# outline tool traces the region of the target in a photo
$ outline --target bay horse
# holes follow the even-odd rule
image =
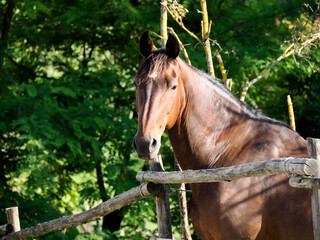
[[[224,167],[252,162],[265,161],[272,158],[293,157],[307,157],[306,142],[301,136],[283,123],[269,118],[245,105],[220,83],[205,73],[189,65],[178,56],[180,49],[179,43],[173,35],[169,35],[165,48],[155,50],[150,34],[146,31],[140,38],[139,47],[143,58],[134,80],[136,87],[136,107],[138,114],[138,130],[133,142],[133,146],[138,156],[143,159],[154,159],[158,154],[160,147],[161,136],[164,132],[168,134],[175,156],[183,170],[192,169],[207,169]],[[192,194],[192,200],[190,214],[194,228],[199,237],[204,240],[235,240],[240,239],[287,240],[308,240],[313,238],[311,203],[309,190],[292,188],[288,183],[288,178],[287,174],[246,178],[230,182],[191,184]]]

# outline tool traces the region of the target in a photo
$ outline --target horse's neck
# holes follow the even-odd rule
[[[228,151],[228,143],[229,139],[223,137],[223,132],[239,120],[243,110],[240,104],[227,92],[219,87],[194,70],[188,69],[189,73],[184,75],[184,85],[186,100],[186,105],[184,109],[183,119],[177,123],[177,126],[168,132],[175,154],[183,169],[212,168],[221,158],[224,152]]]

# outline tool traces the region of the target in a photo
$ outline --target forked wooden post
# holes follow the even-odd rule
[[[313,189],[312,192],[311,203],[312,201],[312,214],[313,222],[314,240],[320,240],[320,190],[318,189]],[[313,158],[317,160],[318,160],[318,172],[316,177],[320,178],[320,139],[308,138],[307,139],[308,158]]]
[[[7,217],[8,224],[12,224],[13,228],[13,231],[11,232],[16,232],[21,230],[20,227],[20,223],[19,216],[18,207],[10,207],[5,209],[6,213],[6,217]]]
[[[156,206],[157,214],[158,232],[158,236],[161,240],[161,238],[168,239],[172,239],[171,215],[170,211],[169,194],[169,185],[165,184],[162,184],[162,191],[156,195]],[[149,162],[150,167],[152,171],[164,171],[162,163],[162,160],[160,154],[157,159],[151,160]]]

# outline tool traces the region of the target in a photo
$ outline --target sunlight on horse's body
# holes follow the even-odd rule
[[[139,124],[133,145],[139,157],[146,159],[152,159],[156,157],[160,147],[161,136],[165,130],[169,137],[176,157],[183,170],[216,168],[289,156],[296,157],[306,157],[306,143],[304,139],[284,124],[266,117],[243,104],[236,98],[222,85],[206,74],[190,66],[179,58],[179,44],[174,36],[170,35],[165,49],[153,51],[153,43],[147,31],[140,38],[140,51],[144,57],[135,79],[136,91],[136,103]],[[201,239],[223,239],[227,240],[246,239],[268,239],[272,240],[287,239],[313,239],[310,196],[308,190],[291,188],[288,184],[288,176],[284,175],[246,178],[232,182],[191,184],[192,194],[191,217],[195,230]]]

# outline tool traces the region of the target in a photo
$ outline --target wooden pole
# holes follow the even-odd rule
[[[166,239],[172,239],[171,218],[169,198],[169,186],[163,184],[159,186],[161,186],[161,190],[156,196],[156,209],[157,213],[158,233],[158,237]],[[161,0],[161,14],[160,25],[161,43],[161,47],[165,49],[166,42],[168,37],[167,30],[167,7],[168,3],[167,0]],[[150,169],[153,171],[164,171],[160,154],[157,158],[149,161]]]
[[[19,214],[18,207],[10,207],[5,209],[6,213],[6,217],[7,217],[8,224],[11,224],[13,227],[13,232],[16,232],[21,230],[20,225]]]
[[[203,41],[206,58],[208,68],[208,72],[211,76],[215,77],[215,74],[213,64],[212,54],[211,50],[209,37],[211,29],[211,25],[209,22],[207,9],[207,5],[206,0],[202,0],[200,1],[201,5],[201,11],[203,20],[201,21],[202,31],[202,41]]]
[[[293,104],[291,98],[290,94],[289,96],[288,94],[287,97],[288,110],[290,122],[290,126],[295,132],[296,130],[295,119],[294,115]]]
[[[226,87],[231,91],[231,87],[232,83],[231,82],[229,86],[228,87],[227,80],[228,82],[227,75],[227,71],[225,69],[223,62],[223,60],[218,50],[217,52],[216,50],[215,55],[218,61],[222,77],[222,80]]]
[[[162,190],[156,195],[156,207],[157,213],[158,233],[158,237],[161,238],[165,238],[172,239],[171,215],[170,209],[169,194],[169,185],[165,184],[162,184],[161,187]],[[152,171],[163,172],[165,172],[164,171],[160,154],[157,158],[149,161],[150,168]]]
[[[134,202],[156,194],[160,191],[159,185],[147,183],[131,189],[107,201],[102,203],[95,207],[91,209],[75,215],[67,216],[36,225],[37,226],[30,227],[17,232],[11,233],[2,237],[1,240],[9,239],[16,240],[35,237],[39,236],[55,231],[77,226],[83,223],[87,223],[93,221],[110,213],[116,210]]]
[[[186,193],[185,189],[186,191],[185,183],[180,183],[179,186],[178,194],[180,213],[181,226],[183,238],[185,240],[192,240],[191,234],[190,231],[188,216],[187,204]],[[176,171],[182,171],[182,170],[175,157],[175,167]]]
[[[161,11],[160,28],[161,40],[161,44],[162,48],[164,48],[168,37],[167,30],[167,0],[161,0]]]
[[[246,177],[271,175],[284,173],[289,174],[295,174],[313,177],[317,172],[317,161],[314,159],[297,158],[287,157],[289,158],[271,159],[267,161],[250,163],[227,167],[214,169],[192,170],[181,171],[161,172],[150,171],[140,172],[136,175],[136,179],[142,182],[144,181],[156,183],[199,183],[212,182],[231,181]]]
[[[313,189],[311,198],[312,208],[313,227],[314,233],[314,240],[320,240],[320,190],[318,189]],[[317,177],[319,177],[320,175],[320,139],[308,138],[307,137],[307,142],[308,156],[317,160],[318,162],[318,170]]]

